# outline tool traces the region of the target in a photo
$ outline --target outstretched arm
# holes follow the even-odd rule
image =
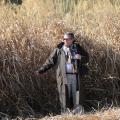
[[[42,67],[41,67],[37,70],[39,74],[40,73],[44,73],[45,72],[56,65],[57,61],[57,48],[55,48],[52,53],[51,53],[49,57],[43,65]]]

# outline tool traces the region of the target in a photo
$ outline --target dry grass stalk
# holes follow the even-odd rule
[[[71,115],[73,114],[69,115],[62,115],[64,116],[60,115],[62,116],[49,117],[45,117],[41,119],[38,120],[74,120],[72,119],[77,120],[119,120],[120,118],[120,114],[119,116],[120,109],[116,109],[112,108],[114,109],[110,109],[103,112],[98,112],[94,114],[90,114],[86,115],[88,114],[84,115]]]

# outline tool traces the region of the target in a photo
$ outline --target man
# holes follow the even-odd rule
[[[74,110],[72,111],[75,115],[75,113],[80,113],[83,107],[83,102],[82,97],[83,99],[82,86],[83,86],[80,80],[81,79],[80,77],[82,72],[85,73],[81,70],[84,70],[80,67],[85,64],[89,61],[89,57],[87,52],[78,44],[73,40],[75,40],[74,35],[72,32],[66,32],[64,35],[63,41],[55,48],[49,57],[43,65],[42,67],[41,67],[35,72],[37,75],[45,72],[49,69],[56,65],[57,67],[56,73],[57,83],[58,88],[59,96],[61,107],[61,111],[62,113],[67,112],[68,108],[70,110]]]

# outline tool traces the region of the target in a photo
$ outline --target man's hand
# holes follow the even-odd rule
[[[42,73],[41,74],[38,70],[34,72],[34,75],[38,76],[41,75],[46,75],[47,73],[46,72]]]
[[[40,74],[39,71],[35,71],[34,74],[37,76]]]
[[[81,55],[80,54],[76,54],[75,57],[77,59],[81,60]]]

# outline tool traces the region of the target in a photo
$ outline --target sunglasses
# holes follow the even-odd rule
[[[62,39],[65,40],[73,40],[69,38],[64,38],[66,39]]]

